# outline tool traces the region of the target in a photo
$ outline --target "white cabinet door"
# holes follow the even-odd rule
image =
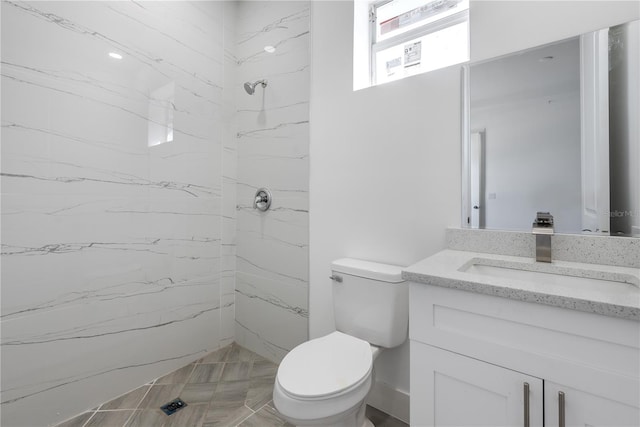
[[[640,401],[636,405],[616,401],[606,397],[607,390],[602,390],[601,395],[574,389],[545,380],[545,427],[556,427],[560,425],[560,408],[562,404],[559,397],[559,392],[564,393],[564,426],[569,427],[585,426],[596,427],[640,427]]]
[[[411,341],[411,411],[410,415],[411,425],[415,427],[430,426],[490,426],[494,427],[507,426],[525,426],[525,383],[528,384],[529,425],[534,427],[543,425],[543,383],[540,379],[484,362],[417,342]]]

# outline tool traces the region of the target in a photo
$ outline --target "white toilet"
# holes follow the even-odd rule
[[[365,399],[373,383],[373,362],[383,348],[392,348],[400,345],[407,339],[408,323],[408,285],[401,277],[402,267],[346,258],[333,261],[332,268],[334,313],[337,331],[301,344],[288,353],[280,364],[274,385],[273,400],[275,406],[282,416],[297,426],[359,427],[374,426],[365,416]]]

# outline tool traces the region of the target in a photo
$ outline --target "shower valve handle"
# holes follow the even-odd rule
[[[257,190],[257,191],[254,197],[254,201],[253,206],[254,208],[264,212],[264,211],[268,210],[271,204],[272,200],[272,196],[269,190],[265,188],[261,188]]]

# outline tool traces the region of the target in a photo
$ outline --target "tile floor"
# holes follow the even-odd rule
[[[101,405],[96,410],[88,411],[56,427],[211,427],[226,426],[257,427],[292,426],[280,418],[272,402],[272,389],[277,369],[277,365],[241,347],[234,343],[137,389]],[[367,415],[377,427],[408,427],[404,423],[372,407],[367,407]],[[158,408],[177,397],[181,397],[188,405],[169,417]]]

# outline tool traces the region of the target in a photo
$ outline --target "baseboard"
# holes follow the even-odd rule
[[[367,398],[367,404],[396,418],[408,424],[409,424],[410,402],[410,397],[408,393],[394,388],[385,383],[379,382],[375,382]]]

